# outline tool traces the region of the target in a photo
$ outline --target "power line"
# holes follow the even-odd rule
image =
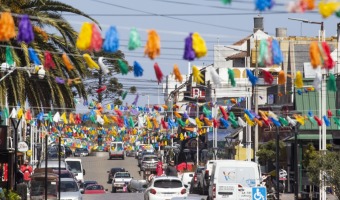
[[[136,9],[127,7],[126,6],[122,6],[117,4],[110,3],[99,0],[92,0],[92,1],[104,4],[113,6],[133,11],[140,12],[147,14],[150,14],[154,16],[158,16],[167,18],[172,19],[179,21],[183,21],[193,23],[209,26],[220,28],[221,28],[238,31],[243,32],[247,32],[248,34],[250,30],[242,29],[231,27],[224,26],[220,25],[217,25],[209,23],[200,22],[192,20],[189,20],[181,18],[173,17],[161,14],[154,13],[148,12],[141,10]]]

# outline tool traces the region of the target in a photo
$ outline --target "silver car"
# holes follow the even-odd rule
[[[60,187],[60,199],[63,200],[82,200],[82,195],[80,191],[77,183],[74,179],[70,178],[61,178]]]

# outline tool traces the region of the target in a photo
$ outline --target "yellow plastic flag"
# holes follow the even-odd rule
[[[67,117],[66,118],[66,113],[65,112],[61,115],[60,119],[62,119],[64,123],[64,124],[68,124]]]
[[[111,104],[107,104],[106,108],[108,109],[106,110],[111,110]]]
[[[246,121],[246,123],[250,125],[250,126],[254,126],[255,124],[248,116],[247,114],[244,114],[244,117]]]
[[[148,129],[152,129],[152,124],[148,116],[147,119],[147,127]]]
[[[17,115],[18,119],[21,119],[23,115],[23,109],[21,108],[19,108],[18,112],[17,110]]]
[[[110,124],[111,122],[107,116],[105,115],[103,116],[104,124]]]
[[[293,117],[295,117],[296,121],[300,123],[302,125],[306,124],[305,123],[305,117],[304,117],[300,115],[294,114]]]

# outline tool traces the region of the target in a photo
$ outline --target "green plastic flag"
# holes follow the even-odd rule
[[[229,81],[230,81],[232,86],[235,87],[236,86],[235,75],[233,70],[229,68],[228,71],[228,75]]]
[[[236,119],[236,118],[233,112],[229,112],[229,119],[231,119],[235,121]]]
[[[129,69],[128,65],[123,61],[120,59],[118,59],[118,65],[120,70],[122,74],[122,75],[126,75],[128,73]]]
[[[129,124],[132,129],[134,126],[134,122],[132,116],[130,116],[129,120]]]
[[[96,123],[96,116],[95,115],[91,115],[90,118],[90,120],[94,123]]]
[[[3,112],[3,116],[5,119],[9,118],[9,112],[7,108],[4,108]]]
[[[231,1],[233,0],[221,0],[223,4],[231,4]]]
[[[279,119],[280,123],[284,126],[288,126],[289,124],[289,123],[285,118],[281,117],[279,117]]]
[[[129,50],[134,50],[140,47],[141,47],[141,41],[140,36],[137,30],[135,29],[137,28],[132,28],[130,32],[128,47]]]
[[[126,97],[128,92],[126,91],[125,90],[122,94],[122,98],[124,101]]]
[[[206,109],[206,106],[203,106],[203,113],[207,116],[209,116],[211,113],[211,109],[210,111],[207,107]]]
[[[336,125],[339,126],[340,126],[340,119],[336,117],[333,117],[334,120]]]
[[[330,73],[329,78],[327,82],[327,90],[330,91],[336,92],[337,90],[336,82],[334,74]]]
[[[53,118],[52,113],[50,110],[47,117],[47,121],[51,123],[53,122]]]
[[[232,127],[236,128],[240,126],[239,125],[237,121],[229,116],[229,122],[231,122],[232,126]],[[234,117],[235,117],[235,116],[234,115]]]
[[[314,125],[317,125],[317,123],[315,119],[313,118],[315,117],[308,116],[308,120]]]
[[[185,122],[182,121],[182,119],[178,118],[177,119],[178,124],[182,127],[185,127]]]
[[[6,63],[9,65],[13,66],[14,65],[14,61],[11,50],[9,46],[6,46]]]

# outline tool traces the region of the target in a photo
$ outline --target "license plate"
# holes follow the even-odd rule
[[[150,171],[146,171],[145,174],[150,174]]]
[[[222,198],[228,198],[230,196],[228,195],[222,195]]]

